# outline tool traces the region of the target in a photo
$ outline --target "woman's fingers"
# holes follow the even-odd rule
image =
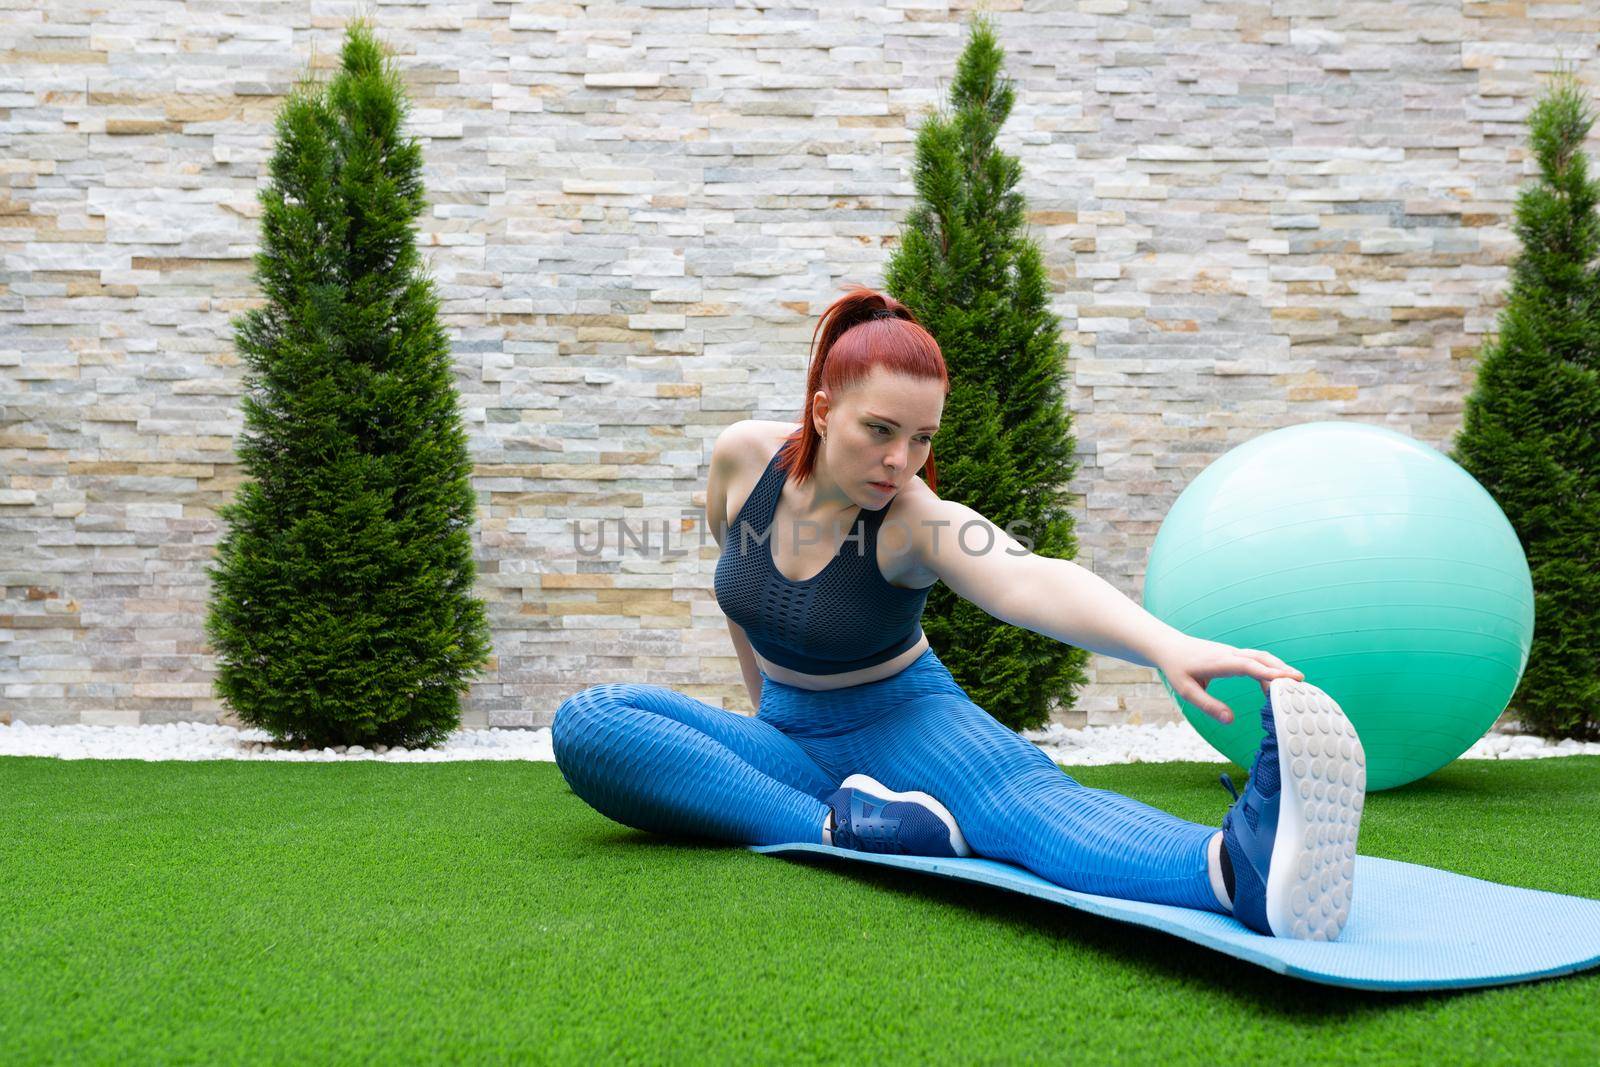
[[[1303,681],[1304,677],[1303,673],[1270,653],[1261,650],[1251,649],[1239,649],[1239,653],[1271,668],[1278,673],[1271,676],[1288,676]]]
[[[1243,676],[1255,678],[1260,683],[1264,697],[1270,697],[1270,684],[1273,679],[1285,677],[1303,681],[1305,674],[1264,650],[1231,648],[1219,644],[1216,650],[1225,654],[1230,650],[1235,658],[1214,663],[1204,670],[1185,672],[1189,675],[1186,686],[1174,688],[1183,699],[1217,721],[1227,724],[1235,719],[1231,708],[1212,697],[1205,690],[1204,683],[1216,677]]]
[[[1280,677],[1295,677],[1297,672],[1287,668],[1277,668],[1254,659],[1239,659],[1230,666],[1230,673],[1254,678],[1261,681],[1264,691],[1272,679]]]
[[[1185,699],[1211,717],[1225,724],[1231,723],[1233,719],[1232,709],[1225,704],[1211,697],[1202,686],[1193,683],[1179,691]]]

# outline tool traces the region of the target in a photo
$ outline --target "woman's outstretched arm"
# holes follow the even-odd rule
[[[996,618],[1076,646],[1162,671],[1179,694],[1220,721],[1231,721],[1231,709],[1205,692],[1205,685],[1213,678],[1245,674],[1260,679],[1264,690],[1270,678],[1283,676],[1304,680],[1302,674],[1271,654],[1192,637],[1161,621],[1103,579],[1070,560],[1039,556],[974,510],[958,503],[919,494],[915,506],[907,508],[903,520],[911,529],[910,543],[923,564],[956,592]]]
[[[1150,614],[1103,579],[1073,561],[1037,555],[976,511],[953,501],[941,500],[928,503],[917,517],[924,522],[922,562],[956,592],[995,617],[1070,644],[1144,666],[1154,667],[1164,647],[1183,641],[1186,635]]]

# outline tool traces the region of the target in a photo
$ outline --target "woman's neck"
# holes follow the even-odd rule
[[[795,484],[795,499],[802,518],[822,522],[841,517],[860,506],[843,492],[829,471],[823,453],[819,448],[811,474],[804,482]]]

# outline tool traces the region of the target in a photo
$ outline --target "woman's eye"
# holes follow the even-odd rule
[[[880,430],[887,434],[890,432],[887,427],[880,425],[874,424],[872,428],[875,430]]]

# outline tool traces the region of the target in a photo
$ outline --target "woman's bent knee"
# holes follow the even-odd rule
[[[558,708],[552,721],[552,744],[556,764],[570,766],[572,758],[581,758],[585,740],[593,734],[597,721],[626,702],[618,684],[609,683],[590,686],[566,698]]]

